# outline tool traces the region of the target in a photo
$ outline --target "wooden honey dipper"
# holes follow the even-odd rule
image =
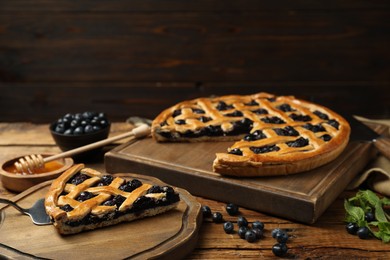
[[[68,157],[87,151],[103,146],[124,138],[131,137],[138,138],[146,136],[150,134],[150,127],[146,124],[142,124],[137,127],[126,133],[109,138],[80,147],[58,154],[43,158],[43,156],[39,154],[34,154],[25,156],[21,158],[14,163],[17,172],[22,173],[32,173],[34,169],[37,169],[42,167],[48,162],[63,158]]]

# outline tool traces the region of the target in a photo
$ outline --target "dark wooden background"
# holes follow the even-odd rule
[[[211,95],[232,94],[248,94],[264,91],[278,94],[293,95],[331,107],[337,111],[375,118],[390,118],[390,1],[386,0],[271,1],[247,0],[238,1],[218,0],[185,1],[177,0],[98,0],[59,1],[0,0],[0,121],[18,121],[49,122],[68,112],[80,112],[88,110],[105,111],[113,121],[123,120],[132,115],[154,117],[163,109],[181,100]]]

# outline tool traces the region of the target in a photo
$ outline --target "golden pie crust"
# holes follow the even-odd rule
[[[195,99],[181,102],[161,112],[153,121],[151,130],[153,138],[159,142],[189,142],[212,141],[237,141],[224,152],[217,153],[213,165],[213,170],[219,174],[243,177],[285,175],[311,170],[334,160],[345,148],[349,141],[350,127],[348,123],[342,116],[323,106],[295,98],[294,96],[278,96],[263,92],[252,95],[229,95],[225,96]]]
[[[45,208],[47,213],[51,218],[55,226],[60,234],[74,234],[82,231],[94,229],[117,224],[121,222],[134,220],[163,213],[174,208],[178,205],[180,199],[178,194],[171,188],[178,200],[156,206],[137,211],[131,211],[131,209],[138,198],[144,196],[154,200],[161,200],[167,197],[167,192],[148,193],[148,191],[153,185],[140,182],[140,186],[131,191],[127,191],[120,188],[122,185],[126,184],[127,180],[119,177],[113,177],[111,182],[107,185],[101,185],[102,178],[105,174],[90,168],[85,168],[85,164],[79,164],[70,168],[55,180],[53,182],[45,198]],[[107,201],[119,195],[123,198],[123,202],[118,205],[103,204]],[[80,183],[74,184],[69,181],[77,175],[75,174],[82,174],[89,177]],[[81,201],[77,199],[82,192],[87,192],[92,193],[94,197]],[[92,217],[99,221],[84,221],[87,217]],[[62,207],[70,205],[73,210],[67,211]]]

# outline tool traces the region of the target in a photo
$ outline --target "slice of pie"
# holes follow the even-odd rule
[[[45,198],[45,205],[46,211],[51,218],[55,227],[57,228],[60,234],[74,234],[86,230],[90,230],[106,226],[114,225],[121,222],[134,220],[163,213],[176,207],[180,200],[179,194],[170,186],[161,186],[144,183],[137,179],[128,180],[108,174],[104,174],[90,168],[85,168],[84,164],[79,164],[72,167],[55,180],[53,182]]]
[[[223,175],[242,176],[262,176],[291,174],[310,170],[325,164],[335,159],[344,149],[348,143],[350,132],[350,127],[347,121],[342,117],[328,108],[290,96],[276,96],[265,92],[252,95],[231,95],[218,97],[202,98],[181,102],[165,110],[155,118],[152,124],[152,135],[155,140],[161,142],[169,141],[180,142],[221,141],[237,141],[225,152],[217,153],[213,165],[213,170]]]

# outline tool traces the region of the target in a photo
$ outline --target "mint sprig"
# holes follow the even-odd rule
[[[370,190],[359,190],[355,196],[344,201],[344,207],[346,211],[345,221],[355,223],[360,227],[367,227],[375,237],[381,240],[386,243],[390,242],[390,218],[389,214],[385,211],[385,207],[390,205],[390,199],[385,197],[381,198],[376,195],[375,193]],[[367,222],[365,218],[365,213],[372,212],[375,216],[375,221]]]

